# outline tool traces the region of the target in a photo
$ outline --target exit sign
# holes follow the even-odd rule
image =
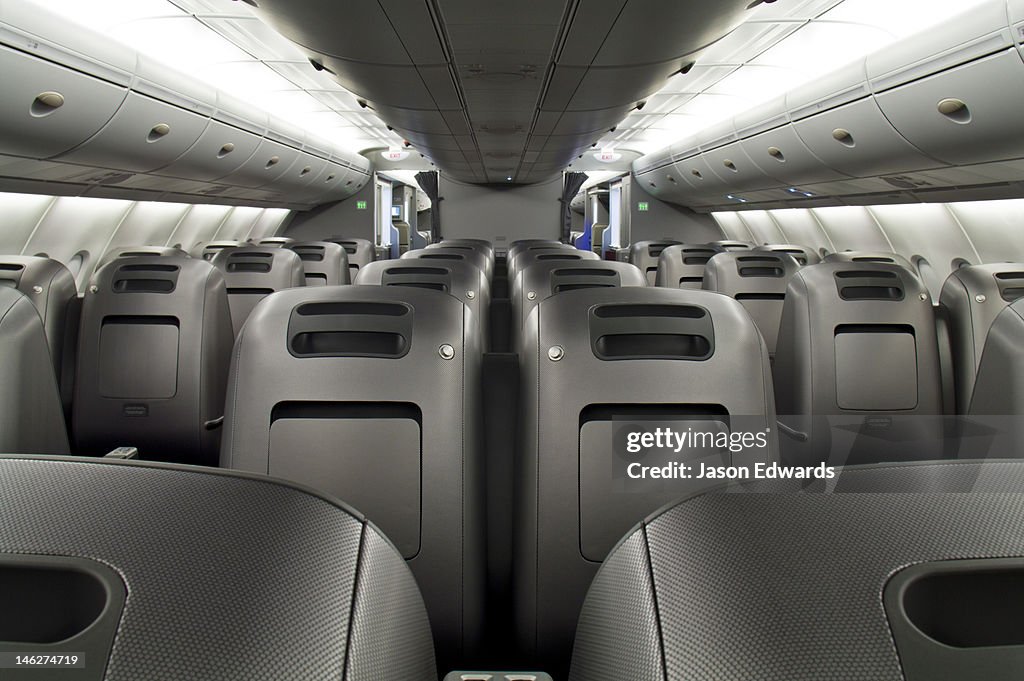
[[[649,203],[647,202],[638,202],[638,211],[642,212],[646,212],[649,211]]]
[[[357,200],[356,206],[357,210],[366,210],[367,208],[367,201],[363,200],[359,200],[358,202]]]

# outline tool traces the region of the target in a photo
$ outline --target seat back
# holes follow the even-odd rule
[[[96,268],[97,269],[118,258],[127,257],[189,257],[188,252],[176,247],[144,246],[124,246],[108,250],[98,262]]]
[[[570,681],[616,681],[620,679],[758,679],[769,681],[824,678],[833,669],[839,678],[902,681],[906,679],[967,679],[986,669],[984,678],[1008,681],[1019,676],[1022,643],[1015,615],[1024,539],[1024,463],[931,463],[842,469],[836,479],[823,483],[759,482],[745,495],[733,486],[684,500],[647,520],[620,543],[595,578],[579,621]]]
[[[910,272],[916,274],[916,271],[912,264],[903,256],[895,253],[876,251],[844,251],[840,252],[829,253],[822,258],[822,262],[827,263],[847,262],[860,263],[873,263],[892,264],[900,266],[906,269]]]
[[[274,247],[246,247],[221,250],[213,259],[213,265],[222,271],[226,283],[234,333],[238,334],[255,305],[273,292],[305,285],[305,273],[302,258],[293,250]]]
[[[472,246],[478,248],[494,260],[495,254],[494,245],[490,241],[482,239],[466,238],[446,238],[435,244],[429,244],[425,247],[430,247],[437,246],[441,247],[466,246]]]
[[[755,243],[735,240],[718,240],[711,242],[711,245],[719,247],[728,252],[750,250],[755,248]]]
[[[709,292],[640,287],[569,290],[540,302],[527,320],[521,351],[522,395],[521,456],[517,463],[518,498],[515,560],[517,629],[521,646],[534,653],[541,668],[557,669],[567,663],[575,624],[586,589],[599,565],[625,531],[660,506],[710,483],[704,479],[641,479],[643,467],[660,468],[683,462],[696,474],[702,466],[751,465],[776,459],[770,366],[763,340],[745,310],[733,299]],[[658,427],[682,434],[691,430],[705,433],[677,449],[635,448],[642,433],[653,433]],[[763,441],[763,446],[716,447],[742,432]]]
[[[1024,301],[1020,300],[1002,308],[989,329],[980,359],[976,380],[967,412],[972,416],[979,415],[1008,417],[1006,421],[1015,437],[1011,444],[994,453],[998,456],[1017,457],[1023,453],[1024,436],[1024,358],[1021,340],[1024,329]]]
[[[47,460],[0,456],[0,568],[5,604],[3,638],[35,642],[29,647],[76,655],[84,668],[63,675],[76,678],[279,679],[437,679],[427,614],[412,577],[386,537],[358,513],[342,503],[280,481],[201,468],[81,459]],[[3,641],[3,651],[29,646]]]
[[[286,247],[298,254],[302,262],[306,286],[331,286],[347,284],[351,283],[351,278],[347,253],[341,244],[319,241],[289,243]]]
[[[657,270],[654,285],[661,287],[687,289],[702,289],[704,278],[705,266],[708,260],[716,254],[724,252],[722,248],[708,244],[674,244],[663,249],[658,259]]]
[[[467,263],[477,267],[484,273],[488,281],[492,280],[494,264],[488,256],[476,249],[456,248],[435,248],[416,249],[405,253],[401,259],[417,259],[440,263],[454,261]]]
[[[942,451],[942,392],[935,319],[929,294],[914,274],[899,265],[869,262],[832,262],[800,268],[792,277],[783,308],[774,367],[776,400],[781,423],[792,436],[783,439],[783,454],[803,463],[824,461],[846,463],[934,458]]]
[[[642,241],[631,244],[628,258],[629,262],[640,268],[647,278],[649,285],[654,286],[656,282],[658,263],[660,257],[665,248],[680,243],[677,241],[661,240],[663,241]]]
[[[551,296],[562,292],[587,288],[610,288],[626,286],[647,286],[646,276],[633,264],[596,260],[564,261],[549,261],[535,262],[519,272],[513,283],[511,295],[513,347],[518,347],[519,338],[529,315],[538,304]]]
[[[599,261],[600,257],[596,253],[589,251],[582,251],[571,246],[564,245],[559,247],[531,247],[517,253],[508,263],[507,271],[510,282],[514,282],[519,273],[524,269],[535,263],[558,262],[565,264],[582,261]]]
[[[337,243],[345,249],[347,254],[350,272],[350,280],[353,280],[359,269],[367,264],[376,260],[376,250],[372,242],[364,239],[341,237],[331,237],[323,240],[328,242]]]
[[[67,454],[69,450],[62,405],[43,324],[36,307],[29,298],[13,288],[0,285],[0,356],[4,357],[0,364],[0,451],[45,454]],[[2,507],[9,502],[5,497]]]
[[[489,337],[489,313],[491,298],[490,285],[483,271],[474,265],[465,261],[445,260],[425,264],[418,259],[399,259],[371,263],[361,269],[353,283],[359,285],[372,285],[394,287],[411,287],[438,290],[454,296],[467,306],[480,327],[482,347],[487,348]]]
[[[231,374],[221,466],[270,475],[313,486],[324,493],[348,500],[384,531],[410,565],[423,592],[443,662],[474,649],[481,629],[485,556],[479,407],[481,349],[477,322],[462,302],[442,292],[408,287],[351,286],[295,289],[278,293],[259,304],[238,339]]]
[[[800,267],[791,255],[780,253],[753,252],[737,251],[716,254],[706,264],[703,289],[728,295],[741,303],[751,316],[763,336],[771,356],[775,354],[784,300],[789,281]]]
[[[794,258],[800,266],[816,264],[821,263],[821,257],[817,251],[813,248],[796,244],[767,244],[754,248],[753,250],[788,254]]]
[[[566,246],[569,245],[558,240],[544,239],[523,239],[514,241],[509,246],[506,255],[509,261],[518,253],[523,250],[527,250],[536,247],[545,248]]]
[[[119,258],[100,269],[94,276],[83,304],[72,426],[77,452],[101,455],[118,446],[137,446],[142,458],[208,465],[216,465],[228,369],[233,339],[227,291],[222,273],[201,258]]]
[[[252,245],[243,241],[222,240],[216,241],[204,242],[196,245],[190,252],[191,257],[212,261],[219,252],[226,249],[238,248],[250,246]]]
[[[609,225],[598,223],[591,226],[591,250],[603,258],[603,250],[604,234]]]
[[[250,244],[263,247],[288,247],[297,241],[294,238],[281,236],[264,237]]]
[[[1007,305],[1024,296],[1024,263],[995,263],[962,267],[953,271],[946,279],[940,293],[939,304],[947,313],[954,377],[956,412],[962,414],[967,413],[974,389],[976,376],[990,328],[997,317]]]
[[[77,338],[77,290],[73,274],[60,262],[49,258],[25,256],[0,256],[0,287],[14,288],[26,296],[35,306],[42,320],[47,346],[66,412],[70,407],[70,399],[74,375],[75,346]]]

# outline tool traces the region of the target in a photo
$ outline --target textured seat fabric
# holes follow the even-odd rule
[[[60,651],[84,653],[88,678],[130,681],[145,679],[212,679],[234,681],[413,679],[419,681],[437,680],[427,616],[412,577],[390,542],[357,512],[329,498],[278,481],[212,470],[97,460],[38,459],[0,456],[0,571],[8,578],[31,560],[62,560],[108,572],[129,597],[100,619],[115,628],[108,640],[87,644],[84,635],[60,643]],[[55,573],[37,570],[33,588],[44,589]]]
[[[42,320],[47,344],[62,398],[65,414],[69,416],[74,376],[78,321],[77,291],[74,276],[61,262],[48,258],[25,256],[0,256],[0,287],[9,286],[21,292],[35,305]]]
[[[793,482],[756,482],[741,493],[705,493],[685,500],[647,519],[615,548],[593,582],[579,621],[570,677],[571,681],[822,681],[903,681],[907,679],[967,679],[986,669],[985,678],[1018,678],[1020,647],[950,647],[900,625],[906,618],[887,600],[904,570],[958,570],[986,578],[985,565],[1003,557],[1018,560],[1024,553],[1024,464],[1013,462],[955,462],[852,467],[841,471],[825,494],[821,484],[804,488]],[[987,619],[992,595],[1008,594],[1005,586],[986,589],[983,582],[969,597],[973,607],[961,612],[943,606],[952,593],[929,598],[930,612],[965,621],[974,629]],[[1015,618],[1003,621],[1003,631],[1015,630]],[[979,566],[958,562],[972,559],[986,561]]]
[[[654,284],[659,287],[689,289],[702,289],[705,267],[709,259],[718,253],[725,252],[722,248],[708,244],[677,244],[666,247],[661,253],[658,261]]]
[[[331,237],[324,240],[332,243],[336,243],[342,246],[346,251],[348,258],[350,273],[350,280],[354,278],[360,268],[371,262],[375,261],[376,257],[376,252],[372,242],[368,240],[343,237]]]
[[[72,426],[77,453],[100,455],[120,446],[136,446],[142,458],[216,466],[229,362],[234,338],[223,273],[202,259],[137,257],[114,260],[95,274],[83,303]]]
[[[656,508],[710,483],[705,479],[636,480],[627,478],[627,467],[637,462],[654,468],[681,461],[692,467],[748,464],[777,458],[770,368],[765,344],[749,316],[734,299],[708,292],[646,287],[581,289],[559,293],[539,303],[527,320],[521,351],[521,454],[517,462],[515,589],[517,630],[520,646],[535,656],[537,665],[556,674],[567,666],[575,624],[586,589],[600,563],[624,532]],[[718,433],[764,433],[766,446],[732,451],[727,447],[690,446],[677,450],[651,449],[628,453],[623,442],[625,430],[647,431],[655,427]]]
[[[659,259],[665,249],[680,242],[674,241],[640,241],[631,245],[628,258],[629,262],[637,266],[647,277],[649,285],[654,286],[656,282]]]
[[[69,450],[62,406],[42,321],[33,302],[18,291],[0,285],[0,387],[0,451],[45,454],[67,454]]]
[[[274,292],[305,285],[305,273],[302,260],[297,253],[289,249],[276,247],[245,247],[221,250],[213,259],[213,265],[222,271],[226,282],[233,329],[237,335],[254,307],[264,298]]]
[[[953,271],[944,282],[938,303],[947,313],[954,377],[957,413],[964,414],[969,409],[984,346],[993,322],[1006,306],[1024,294],[1024,263],[997,263],[962,267]]]
[[[944,413],[935,320],[930,297],[918,278],[900,265],[869,262],[831,262],[802,268],[792,277],[783,308],[774,367],[776,403],[783,434],[783,455],[795,463],[811,464],[827,460],[834,464],[942,458],[944,449],[942,417]]]
[[[766,244],[755,248],[752,250],[763,252],[771,252],[788,254],[794,258],[800,266],[819,264],[821,261],[821,256],[812,248],[797,244]]]
[[[347,254],[343,246],[339,244],[319,241],[310,242],[296,242],[288,243],[285,247],[297,253],[301,259],[305,277],[305,286],[332,286],[352,283]]]
[[[747,252],[741,251],[716,254],[707,263],[702,285],[703,289],[728,295],[741,303],[751,316],[764,338],[770,355],[775,356],[779,328],[786,291],[790,280],[800,267],[790,255],[783,253]]]
[[[271,475],[306,484],[352,503],[384,531],[410,565],[423,592],[443,663],[472,652],[480,635],[485,562],[483,478],[480,423],[481,349],[477,320],[459,299],[439,291],[404,287],[346,286],[285,290],[259,303],[237,341],[229,382],[221,467]]]
[[[1024,332],[1024,301],[1019,301],[1004,307],[990,327],[980,359],[978,372],[968,412],[971,419],[985,421],[996,429],[997,435],[990,444],[987,452],[990,456],[1024,458],[1024,346],[1021,342]]]

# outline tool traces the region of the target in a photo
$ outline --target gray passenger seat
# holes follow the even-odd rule
[[[967,412],[971,421],[980,421],[982,425],[993,429],[985,450],[977,455],[1007,458],[1024,458],[1024,357],[1022,341],[1024,337],[1024,298],[1004,307],[990,327],[980,358],[976,380]]]
[[[339,244],[321,241],[311,241],[307,242],[292,242],[285,247],[297,253],[302,261],[306,286],[331,286],[348,284],[352,282],[347,253],[344,247]]]
[[[858,263],[878,263],[898,265],[916,275],[917,271],[909,261],[901,255],[892,252],[872,251],[844,251],[829,253],[823,257],[822,262],[827,263],[849,262]]]
[[[244,241],[224,240],[218,241],[202,242],[196,245],[189,253],[191,257],[212,261],[219,252],[226,249],[240,248],[252,245]]]
[[[794,258],[800,266],[819,264],[821,261],[821,256],[812,248],[797,244],[766,244],[752,249],[761,252],[771,252],[788,254]]]
[[[0,399],[0,451],[9,452],[44,454],[67,454],[69,449],[62,405],[43,324],[36,307],[25,295],[12,288],[0,285]],[[9,504],[9,499],[2,495],[1,508]]]
[[[74,276],[61,262],[49,258],[11,255],[0,257],[0,287],[11,287],[21,292],[35,305],[43,324],[46,345],[49,350],[66,418],[70,417],[74,378],[80,308]]]
[[[115,259],[95,273],[83,303],[72,426],[77,453],[101,455],[119,446],[136,446],[142,458],[216,466],[233,334],[224,278],[220,271],[202,259],[137,257]]]
[[[339,244],[345,249],[347,254],[350,272],[350,281],[354,279],[360,268],[371,262],[375,261],[376,257],[376,252],[373,243],[368,240],[355,238],[341,237],[330,237],[323,240],[325,241]]]
[[[489,310],[491,299],[490,285],[484,272],[474,265],[465,261],[445,260],[425,264],[415,259],[401,259],[374,262],[362,268],[353,283],[357,285],[373,285],[389,287],[410,287],[436,290],[448,293],[463,302],[470,310],[473,317],[480,327],[482,347],[489,348]]]
[[[485,275],[489,283],[492,281],[494,264],[486,254],[476,249],[454,248],[426,248],[406,252],[400,258],[404,260],[421,260],[428,263],[458,261],[470,264],[480,269]]]
[[[725,252],[722,248],[708,244],[676,244],[663,249],[658,259],[657,270],[654,285],[667,288],[692,289],[702,289],[706,263],[717,253]]]
[[[751,316],[765,340],[770,356],[775,357],[779,328],[787,287],[792,277],[800,268],[795,259],[786,253],[747,252],[724,252],[713,256],[706,265],[702,289],[727,295],[739,301]]]
[[[124,246],[108,250],[98,262],[95,269],[99,269],[108,263],[119,258],[130,257],[190,257],[187,252],[177,247],[145,246]]]
[[[754,243],[750,242],[735,240],[722,240],[712,241],[711,245],[716,246],[728,252],[752,250],[757,246]]]
[[[882,681],[986,679],[1004,681],[1020,678],[1022,641],[1019,620],[1024,544],[1024,462],[956,462],[849,467],[827,483],[760,481],[742,490],[735,484],[688,498],[649,517],[616,546],[593,581],[579,621],[569,681],[676,681],[732,679],[786,681],[834,678]]]
[[[995,263],[962,267],[953,271],[944,282],[939,299],[939,305],[945,313],[949,327],[949,335],[953,366],[957,413],[964,414],[968,412],[974,390],[976,376],[990,327],[1006,306],[1024,296],[1024,263]]]
[[[511,331],[513,348],[518,348],[526,320],[538,303],[554,295],[567,291],[589,288],[612,288],[626,286],[647,287],[647,280],[643,273],[633,264],[593,259],[568,262],[558,261],[534,262],[520,271],[512,284],[511,298],[512,318]]]
[[[235,335],[239,333],[244,323],[257,303],[274,292],[305,285],[305,273],[302,260],[297,253],[289,249],[270,247],[244,247],[225,249],[217,253],[212,262],[223,273],[227,288],[232,324]]]
[[[929,294],[917,277],[900,265],[869,262],[831,262],[802,268],[793,276],[784,302],[774,366],[776,403],[782,432],[783,456],[796,463],[812,464],[824,461],[838,464],[942,458],[946,444],[943,440],[943,402],[935,319]]]
[[[746,311],[734,300],[712,292],[626,287],[577,290],[560,293],[540,302],[527,320],[521,354],[521,456],[517,462],[515,578],[516,621],[519,645],[553,674],[567,666],[574,628],[587,587],[601,562],[625,531],[660,506],[714,482],[701,479],[640,480],[627,477],[630,464],[658,467],[685,462],[696,476],[701,463],[716,466],[774,461],[777,453],[770,367],[765,343]],[[703,440],[678,451],[651,449],[629,453],[627,435],[659,427],[670,428],[681,434],[693,429],[710,434],[762,433],[765,445],[731,453]]]
[[[595,252],[579,250],[572,246],[565,245],[560,247],[529,247],[524,250],[517,252],[513,258],[507,262],[507,274],[512,284],[521,271],[536,263],[557,262],[564,264],[583,261],[600,261],[599,257]]]
[[[663,251],[669,247],[681,243],[673,240],[663,240],[661,241],[641,241],[631,244],[629,253],[628,261],[644,272],[650,286],[656,285],[657,272],[659,264],[659,259]]]
[[[71,679],[196,679],[234,681],[405,679],[427,681],[438,679],[427,616],[411,574],[388,539],[356,510],[335,499],[280,481],[217,470],[122,461],[75,459],[48,460],[9,455],[0,457],[0,588],[4,601],[0,650],[33,650],[78,657],[80,669],[63,669],[55,676]],[[4,679],[53,677],[34,669],[27,673],[9,669]]]
[[[226,467],[293,480],[350,502],[385,532],[411,567],[422,590],[443,662],[474,654],[480,637],[486,556],[480,414],[480,368],[482,353],[477,322],[462,301],[438,291],[403,287],[348,286],[281,291],[259,303],[238,339],[231,370],[221,464]]]

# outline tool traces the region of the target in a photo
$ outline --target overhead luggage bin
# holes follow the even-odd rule
[[[116,113],[128,94],[128,85],[109,82],[0,44],[0,72],[4,73],[4,95],[0,102],[0,153],[33,158],[50,158],[75,148],[100,131]]]
[[[261,142],[261,136],[218,120],[211,120],[195,144],[178,158],[169,164],[153,171],[155,175],[185,178],[198,181],[211,181],[230,176],[253,156]]]
[[[346,503],[282,481],[212,469],[84,459],[45,460],[7,455],[0,459],[0,572],[5,599],[5,638],[34,641],[32,649],[67,651],[86,667],[61,673],[91,680],[120,670],[130,678],[255,679],[303,678],[311,680],[388,678],[437,679],[428,618],[411,574],[382,532]]]
[[[42,320],[33,302],[14,288],[0,286],[0,349],[5,359],[0,365],[0,450],[13,453],[66,454],[70,451],[60,394]],[[5,508],[9,499],[5,494]]]
[[[758,329],[739,303],[718,293],[641,287],[570,290],[542,300],[528,317],[521,349],[522,400],[521,456],[516,464],[519,483],[515,561],[516,626],[520,645],[552,673],[567,666],[573,634],[586,589],[601,563],[625,531],[659,507],[715,481],[673,477],[640,477],[645,467],[660,468],[683,464],[693,467],[747,465],[775,460],[776,448],[768,354]],[[677,448],[628,447],[656,428],[711,434]],[[741,432],[762,434],[764,447],[739,448],[737,452],[705,446],[710,438],[730,437]]]
[[[410,566],[423,592],[443,666],[476,652],[482,626],[485,559],[483,477],[479,407],[481,348],[477,322],[461,301],[438,291],[404,287],[345,286],[284,290],[258,304],[238,341],[229,386],[221,466],[284,478],[349,501],[385,532]]]

